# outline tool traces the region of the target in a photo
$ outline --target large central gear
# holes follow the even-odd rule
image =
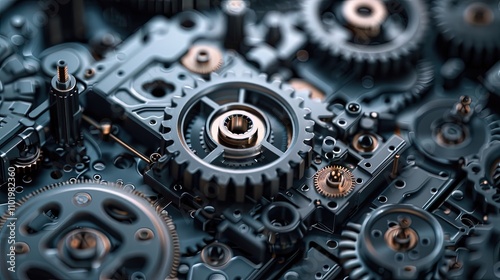
[[[427,30],[428,20],[425,4],[420,0],[399,0],[395,1],[365,0],[352,0],[346,1],[332,0],[328,1],[320,0],[304,0],[302,7],[303,17],[305,21],[305,28],[314,44],[335,57],[344,59],[361,72],[378,73],[399,69],[407,61],[413,59]]]
[[[173,156],[172,167],[174,178],[182,182],[188,189],[200,189],[207,197],[216,197],[220,200],[230,200],[243,201],[246,195],[256,199],[262,196],[274,196],[280,188],[287,189],[291,187],[294,179],[302,178],[305,168],[311,163],[313,131],[314,122],[308,119],[309,110],[303,107],[303,99],[296,97],[292,88],[284,86],[280,81],[269,83],[265,75],[257,75],[247,74],[238,76],[231,72],[221,76],[213,73],[210,82],[201,81],[195,89],[184,88],[184,96],[173,99],[173,107],[166,109],[163,124],[164,152]]]
[[[178,237],[172,220],[166,212],[159,212],[143,194],[136,191],[128,192],[117,186],[94,181],[77,181],[51,185],[36,191],[19,200],[0,220],[0,239],[5,242],[9,236],[15,236],[15,244],[0,243],[2,252],[10,252],[12,247],[17,260],[15,272],[10,271],[6,265],[2,265],[0,271],[1,279],[172,279],[176,277],[180,258]]]

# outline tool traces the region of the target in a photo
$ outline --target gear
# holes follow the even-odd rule
[[[240,76],[230,72],[221,77],[213,72],[209,82],[199,80],[199,84],[195,89],[184,88],[184,96],[173,99],[173,106],[165,110],[165,120],[162,124],[163,131],[164,153],[173,155],[173,176],[188,188],[198,188],[209,197],[216,197],[220,200],[230,200],[243,201],[246,194],[257,199],[263,195],[274,196],[280,188],[291,188],[294,178],[300,179],[304,174],[305,168],[310,165],[312,154],[311,140],[314,122],[306,119],[308,112],[303,106],[303,99],[295,97],[293,89],[285,86],[279,81],[269,83],[265,75],[256,76],[248,73]],[[200,132],[204,128],[204,143],[200,143]]]
[[[38,169],[43,158],[43,153],[39,146],[33,146],[33,148],[27,150],[22,152],[21,156],[14,161],[13,165],[16,169],[16,174],[23,175],[30,174],[34,172]]]
[[[351,171],[344,167],[336,165],[332,166],[328,166],[316,172],[314,176],[314,184],[317,191],[321,194],[327,197],[340,197],[348,195],[353,189],[356,183],[353,175]]]
[[[61,183],[45,187],[30,194],[19,200],[0,220],[0,233],[2,240],[13,233],[10,225],[12,218],[17,218],[15,227],[16,245],[2,243],[2,250],[9,251],[9,246],[14,246],[17,258],[22,259],[16,267],[16,272],[12,273],[5,265],[1,266],[2,279],[135,279],[170,279],[175,277],[180,259],[178,238],[173,222],[166,212],[158,212],[141,192],[128,192],[115,185],[87,180]]]
[[[430,274],[437,274],[438,267],[440,267],[444,258],[444,233],[438,221],[429,213],[412,205],[402,204],[398,205],[385,205],[373,211],[365,220],[362,225],[348,222],[347,228],[342,233],[342,241],[338,244],[341,250],[340,257],[344,268],[352,279],[423,279]]]
[[[329,54],[335,57],[344,59],[360,72],[376,74],[399,70],[409,60],[413,59],[426,32],[428,23],[426,6],[422,0],[398,0],[387,2],[378,0],[370,1],[363,0],[349,1],[342,1],[304,0],[302,7],[303,17],[305,21],[305,28],[311,37],[311,41]]]
[[[495,141],[489,144],[481,151],[479,158],[472,160],[464,168],[468,175],[468,179],[474,184],[474,193],[480,200],[484,211],[491,211],[495,213],[500,213],[500,166],[500,141]]]
[[[191,47],[186,55],[181,59],[181,63],[190,71],[194,73],[201,74],[208,74],[217,71],[223,64],[223,55],[220,50],[212,46],[206,45],[196,45]]]
[[[455,107],[449,105],[454,103],[454,100],[435,100],[424,106],[417,113],[414,125],[414,131],[412,137],[418,149],[422,151],[425,155],[437,162],[448,163],[456,162],[462,158],[470,157],[480,152],[481,148],[495,137],[496,132],[488,127],[492,124],[491,118],[482,114],[477,114],[472,111],[472,106],[465,104],[461,101],[456,103]],[[462,98],[469,98],[465,96]]]
[[[474,66],[489,65],[497,61],[500,57],[500,36],[495,36],[500,28],[500,11],[497,1],[487,0],[472,1],[468,0],[460,0],[458,1],[434,1],[433,14],[440,32],[443,49],[447,56],[454,57],[458,56],[466,62]]]
[[[466,264],[465,271],[468,274],[463,278],[474,279],[500,279],[500,246],[500,216],[489,216],[488,218],[489,224],[478,226],[474,228],[470,237],[466,241],[466,246],[469,250],[469,254],[467,254],[464,263]]]

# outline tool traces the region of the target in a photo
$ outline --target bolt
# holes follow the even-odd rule
[[[68,69],[66,62],[63,60],[59,60],[57,64],[57,72],[58,82],[61,83],[65,83],[69,80],[69,76]]]
[[[222,248],[219,246],[214,245],[207,248],[207,256],[211,264],[217,264],[224,259],[225,255],[223,248]]]

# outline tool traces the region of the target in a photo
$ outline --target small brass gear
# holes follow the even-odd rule
[[[347,195],[351,192],[355,185],[355,180],[354,176],[350,170],[344,167],[336,165],[328,166],[316,172],[314,179],[314,184],[317,191],[322,195],[328,197],[342,197]]]
[[[219,49],[213,46],[207,45],[196,45],[191,47],[185,56],[182,57],[181,61],[182,65],[190,71],[194,73],[201,74],[208,74],[216,71],[221,68],[224,62],[223,55]]]
[[[16,174],[25,175],[30,174],[36,171],[40,166],[40,164],[43,158],[43,154],[42,150],[38,147],[37,147],[32,150],[28,150],[24,152],[22,156],[16,159],[13,164],[16,170]]]

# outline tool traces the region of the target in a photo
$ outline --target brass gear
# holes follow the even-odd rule
[[[355,185],[355,180],[354,176],[350,170],[344,167],[336,165],[328,166],[316,172],[314,176],[314,184],[317,191],[322,195],[328,197],[342,197],[347,195],[351,192]]]
[[[26,156],[20,157],[15,160],[12,165],[16,170],[16,174],[25,175],[35,172],[40,166],[40,164],[43,158],[43,153],[42,151],[38,146],[35,151],[32,153],[27,154]]]
[[[194,73],[201,74],[208,74],[216,71],[222,67],[224,61],[223,59],[223,55],[219,49],[213,46],[207,45],[195,45],[189,49],[186,55],[183,56],[181,60],[182,65],[190,71]]]

